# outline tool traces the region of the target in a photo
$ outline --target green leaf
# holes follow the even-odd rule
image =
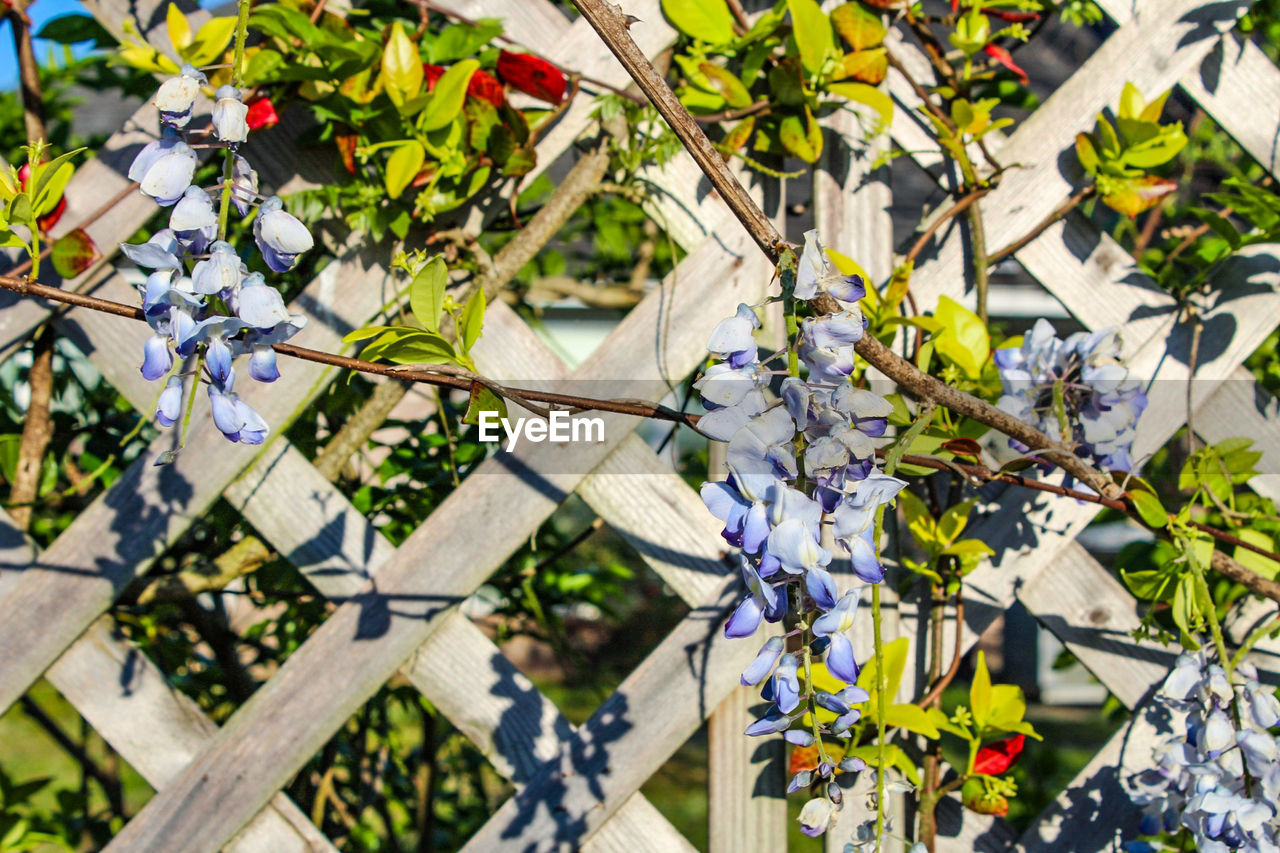
[[[1021,732],[1040,740],[1040,737],[1029,724],[1024,722],[1026,707],[1025,697],[1021,688],[1015,685],[1002,684],[992,686],[990,708],[985,724],[986,728],[1000,732]]]
[[[1121,119],[1133,119],[1138,117],[1142,112],[1146,104],[1145,100],[1140,91],[1132,82],[1126,82],[1123,87],[1116,115]]]
[[[83,228],[78,228],[55,240],[51,249],[51,260],[58,275],[64,279],[73,279],[84,273],[101,255],[95,243]]]
[[[897,500],[904,512],[910,534],[922,548],[932,553],[943,544],[940,540],[938,526],[921,499],[908,489],[904,489],[897,495]]]
[[[388,96],[394,105],[401,107],[422,89],[424,77],[423,65],[416,47],[406,34],[400,24],[396,23],[392,28],[383,52],[382,67],[382,79]]]
[[[1171,612],[1172,617],[1180,632],[1180,641],[1185,648],[1192,650],[1200,648],[1200,644],[1194,639],[1194,630],[1199,624],[1201,616],[1196,600],[1193,575],[1188,572],[1179,579],[1175,591]]]
[[[885,127],[892,124],[894,107],[891,99],[887,94],[873,86],[863,83],[839,82],[826,85],[826,90],[847,100],[867,106],[877,113]]]
[[[371,326],[352,331],[345,335],[342,339],[343,344],[348,344],[375,337],[382,334],[392,328],[385,326]]]
[[[821,129],[806,105],[803,116],[792,113],[784,117],[779,126],[779,137],[783,146],[787,151],[808,163],[815,163],[821,155],[823,144],[823,137]]]
[[[1168,572],[1156,570],[1126,571],[1122,569],[1120,572],[1122,580],[1134,596],[1145,601],[1157,601],[1167,599],[1172,592],[1171,578]]]
[[[969,499],[947,509],[939,520],[938,529],[941,540],[947,544],[952,543],[966,527],[973,508],[976,503],[976,499]]]
[[[721,96],[730,107],[737,108],[749,107],[753,102],[750,94],[740,79],[727,69],[710,62],[704,62],[699,64],[698,68],[706,77],[711,85]]]
[[[1234,553],[1234,559],[1263,577],[1274,580],[1280,571],[1280,563],[1241,546],[1236,546]],[[1271,536],[1259,530],[1248,528],[1242,528],[1235,533],[1240,539],[1269,551],[1274,551],[1275,544]]]
[[[942,331],[933,338],[938,353],[957,365],[971,379],[980,379],[983,367],[990,353],[990,340],[986,327],[976,314],[948,297],[940,297],[934,316],[942,323]]]
[[[988,544],[979,539],[965,539],[948,545],[942,553],[948,555],[962,557],[987,557],[994,556],[995,552]]]
[[[416,275],[410,287],[410,305],[416,319],[429,331],[438,331],[443,308],[447,278],[447,269],[443,259],[438,256],[428,261]]]
[[[897,694],[906,665],[909,648],[909,638],[900,637],[884,645],[882,653],[884,659],[886,682],[886,698],[891,699]],[[876,658],[872,657],[863,668],[858,678],[857,685],[871,694],[871,700],[865,702],[866,716],[874,717],[878,702],[876,698],[877,684]]]
[[[1099,159],[1093,141],[1088,134],[1082,132],[1077,134],[1075,142],[1076,153],[1082,167],[1087,174],[1097,174]]]
[[[987,721],[991,714],[993,693],[989,672],[987,668],[984,651],[979,650],[977,654],[977,660],[970,690],[970,709],[973,713],[974,721],[979,729],[987,725]]]
[[[1167,527],[1169,523],[1168,514],[1158,497],[1151,492],[1140,490],[1134,490],[1129,493],[1129,498],[1133,503],[1143,521],[1148,525],[1158,529]]]
[[[0,224],[0,248],[18,248],[27,246],[26,242],[14,232]]]
[[[468,59],[451,66],[438,80],[426,105],[421,124],[422,131],[431,132],[443,128],[450,124],[460,114],[465,99],[467,86],[479,63],[473,59]]]
[[[733,41],[735,37],[734,26],[735,20],[725,0],[661,0],[662,11],[672,25],[683,33],[696,39],[716,45]]]
[[[479,425],[482,412],[489,411],[496,412],[499,418],[507,418],[508,412],[505,401],[496,395],[488,388],[477,382],[472,384],[468,406],[467,410],[463,418],[463,423],[471,425]]]
[[[190,46],[180,53],[187,62],[198,67],[212,64],[221,58],[227,50],[235,30],[236,17],[217,17],[209,20],[200,28]]]
[[[457,363],[457,354],[450,342],[437,333],[412,330],[403,335],[399,339],[385,346],[379,355],[384,358],[400,364],[415,364]]]
[[[787,0],[787,5],[792,17],[793,33],[803,66],[811,74],[817,74],[823,67],[828,57],[834,55],[836,49],[831,21],[815,0]]]
[[[858,51],[879,46],[888,32],[879,15],[865,8],[859,2],[848,2],[831,11],[830,19],[836,29],[854,51]]]
[[[930,707],[927,711],[927,716],[929,721],[937,730],[947,732],[962,738],[968,738],[968,734],[960,727],[953,723],[945,713],[936,707]]]
[[[463,352],[470,352],[475,343],[481,335],[486,307],[486,298],[483,290],[477,290],[468,300],[462,312],[460,328],[460,337]]]
[[[33,224],[33,212],[30,198],[26,192],[20,192],[11,200],[8,211],[8,219],[11,223],[27,225]]]
[[[419,173],[425,160],[425,151],[421,143],[415,140],[410,140],[396,147],[388,160],[385,177],[385,184],[388,196],[393,199],[399,198],[407,187]]]
[[[70,166],[70,160],[85,149],[77,148],[47,162],[38,165],[33,168],[34,179],[31,190],[32,197],[37,198],[49,188],[57,178],[64,189],[70,175],[61,175],[60,171],[63,166]],[[58,195],[62,194],[60,189]]]
[[[913,704],[906,703],[890,705],[886,709],[886,725],[901,728],[936,740],[940,735],[937,728],[923,709]]]

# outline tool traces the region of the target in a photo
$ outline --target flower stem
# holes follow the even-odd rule
[[[203,369],[204,359],[204,345],[202,344],[198,353],[190,392],[186,402],[186,410],[184,415],[179,443],[179,449],[184,448],[189,425],[193,412],[196,393],[200,385],[200,376]]]
[[[232,85],[238,89],[242,86],[245,46],[247,35],[247,25],[250,8],[250,0],[239,0],[232,67]],[[219,240],[226,240],[229,223],[229,212],[231,204],[235,151],[233,146],[229,146],[224,153],[223,182],[218,222]]]
[[[882,623],[880,583],[872,584],[872,603],[873,635],[876,669],[877,711],[877,765],[876,788],[876,844],[875,849],[878,853],[881,849],[885,815],[884,795],[885,781],[886,695],[887,684],[885,676],[882,637]],[[877,540],[876,547],[878,556],[879,544]]]

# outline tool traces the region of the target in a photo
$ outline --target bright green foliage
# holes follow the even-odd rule
[[[812,164],[822,155],[824,141],[818,119],[852,102],[868,108],[874,120],[867,126],[870,133],[880,132],[892,122],[893,103],[877,86],[887,74],[887,55],[882,43],[887,31],[882,15],[851,1],[825,14],[817,0],[780,0],[771,9],[758,16],[748,31],[738,27],[723,0],[708,3],[692,0],[664,0],[663,9],[669,21],[692,41],[673,57],[681,78],[675,89],[685,107],[697,116],[739,111],[752,113],[728,118],[717,146],[726,157],[735,156],[766,174],[779,175],[778,171],[760,162],[760,156],[793,156]]]
[[[1094,177],[1103,202],[1119,212],[1131,217],[1152,207],[1177,187],[1176,182],[1147,173],[1150,169],[1166,164],[1182,150],[1187,140],[1180,123],[1161,124],[1159,120],[1169,92],[1148,104],[1133,83],[1126,83],[1121,95],[1114,124],[1102,113],[1097,117],[1094,132],[1077,134],[1076,153],[1083,170]]]

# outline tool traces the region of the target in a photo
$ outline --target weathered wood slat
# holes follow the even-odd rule
[[[200,837],[199,848],[212,850],[254,812],[266,793],[274,789],[432,633],[443,610],[467,594],[546,517],[583,476],[577,473],[603,458],[629,429],[622,419],[606,418],[606,445],[585,448],[540,444],[523,460],[491,458],[441,504],[383,570],[376,584],[333,614],[311,639],[221,730],[215,743],[169,788],[159,794],[113,843],[115,849],[146,850],[175,835]],[[714,319],[729,314],[749,284],[724,273],[724,249],[718,245],[693,253],[681,263],[684,286],[650,296],[628,315],[605,346],[590,358],[577,375],[585,377],[652,377],[653,394],[661,394],[664,371],[687,371],[699,358]],[[326,675],[337,666],[350,680],[340,696],[325,688]],[[502,518],[502,525],[485,524],[487,535],[479,538],[469,531],[476,519]],[[728,239],[731,250],[744,257],[753,249],[743,237]],[[659,341],[652,339],[668,312],[684,321],[674,322]],[[431,554],[431,572],[423,572],[423,555]],[[517,478],[485,476],[492,472],[514,473]],[[235,779],[218,768],[236,766]]]
[[[47,679],[122,756],[155,788],[161,788],[217,729],[192,700],[170,686],[158,668],[133,644],[114,635],[108,618],[98,620],[46,673]],[[277,793],[269,805],[250,822],[243,835],[227,848],[244,853],[251,851],[306,851],[334,849],[286,796]],[[29,563],[37,558],[35,549],[7,515],[0,510],[0,559],[7,563]]]
[[[174,464],[157,467],[154,462],[176,439],[171,432],[159,437],[116,483],[88,507],[34,564],[3,565],[0,570],[20,573],[1,587],[3,608],[12,615],[0,622],[0,648],[6,649],[0,668],[0,708],[7,708],[110,603],[123,585],[138,574],[212,502],[232,479],[255,459],[262,449],[229,444],[210,423],[206,409],[198,406],[187,448]],[[358,259],[329,266],[295,303],[294,309],[311,315],[312,323],[298,340],[322,349],[336,349],[343,334],[379,309],[377,288],[365,286],[367,272]],[[287,366],[292,378],[271,388],[253,382],[243,386],[242,397],[278,430],[321,388],[321,379],[329,372],[314,364],[299,362]],[[110,360],[121,367],[136,360],[147,331],[145,325],[97,314],[93,320],[113,322],[118,330],[110,340],[119,347]],[[313,307],[322,306],[331,316],[316,316]],[[113,287],[133,290],[117,280]],[[123,292],[106,288],[117,297]]]

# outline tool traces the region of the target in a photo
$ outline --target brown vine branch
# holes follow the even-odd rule
[[[991,191],[992,187],[983,187],[972,191],[959,199],[949,208],[931,222],[922,232],[903,259],[902,264],[913,263],[923,251],[930,240],[943,225],[952,218],[965,212],[969,207]]]
[[[1007,246],[991,254],[988,258],[988,266],[993,267],[1002,260],[1016,253],[1038,237],[1048,228],[1059,220],[1063,218],[1081,203],[1093,195],[1096,191],[1096,184],[1090,184],[1075,193],[1048,215],[1025,235]]]
[[[350,370],[436,386],[471,391],[476,385],[487,387],[514,402],[535,407],[539,404],[562,407],[576,412],[595,411],[617,413],[684,424],[696,430],[698,416],[646,401],[603,399],[509,387],[501,385],[469,371],[444,365],[399,366],[379,364],[289,344],[277,344],[272,347],[277,353],[307,361]],[[46,299],[140,321],[146,319],[140,309],[109,300],[38,284],[29,280],[0,275],[0,287],[23,295]]]

